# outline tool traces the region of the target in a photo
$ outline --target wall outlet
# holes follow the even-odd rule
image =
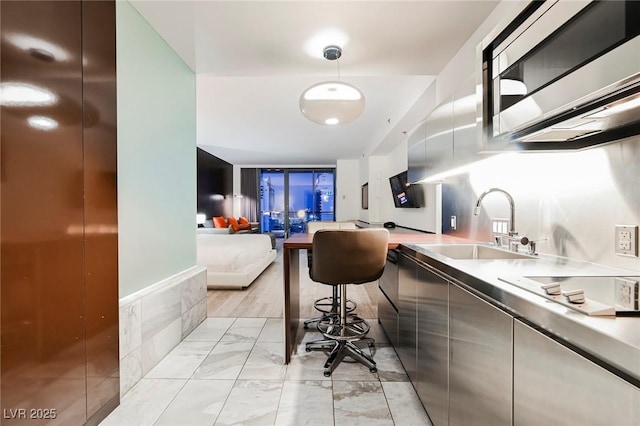
[[[615,225],[615,253],[618,254],[628,256],[638,256],[638,226],[626,225]]]
[[[622,278],[615,278],[615,303],[628,309],[634,310],[638,310],[639,306],[639,285],[638,281],[630,280]]]

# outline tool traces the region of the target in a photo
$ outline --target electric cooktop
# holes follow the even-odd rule
[[[640,276],[526,276],[524,277],[501,277],[500,280],[512,284],[546,298],[569,308],[588,315],[615,316],[640,316],[639,293]]]

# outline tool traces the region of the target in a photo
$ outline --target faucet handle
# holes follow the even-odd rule
[[[532,255],[537,255],[536,250],[536,243],[540,242],[547,241],[547,238],[544,238],[536,240],[531,240],[527,237],[525,236],[520,239],[520,243],[525,246],[528,245],[529,249],[528,253]]]

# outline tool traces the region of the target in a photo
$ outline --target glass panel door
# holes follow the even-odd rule
[[[306,232],[306,224],[313,215],[316,196],[315,197],[313,185],[314,183],[312,171],[289,171],[288,178],[289,187],[288,198],[288,210],[289,234],[302,233]]]
[[[315,179],[315,193],[317,197],[315,207],[313,220],[326,221],[335,221],[335,213],[334,209],[335,203],[335,175],[333,170],[326,170],[324,171],[315,171],[314,175]]]
[[[306,222],[311,221],[335,221],[335,171],[330,169],[315,170],[301,169],[274,170],[262,169],[260,177],[260,194],[261,228],[262,233],[273,233],[278,237],[285,237],[292,234],[306,232]]]
[[[288,212],[289,234],[302,233],[306,232],[306,223],[310,221],[331,221],[335,220],[335,214],[334,209],[335,201],[334,197],[335,191],[335,175],[333,170],[288,170],[288,182],[289,186],[288,197]]]
[[[272,233],[279,237],[285,237],[285,231],[285,172],[282,170],[262,170],[260,177],[260,208],[261,216],[260,220],[262,233]]]

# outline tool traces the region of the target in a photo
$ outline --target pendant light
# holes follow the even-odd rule
[[[299,102],[300,109],[304,116],[316,123],[324,125],[333,125],[349,123],[359,117],[364,110],[365,104],[365,98],[361,91],[356,87],[350,84],[339,81],[339,61],[338,64],[338,81],[327,81],[315,84],[306,89],[301,96]],[[336,61],[341,57],[342,51],[340,47],[336,46],[328,46],[323,51],[323,55],[327,60]]]

